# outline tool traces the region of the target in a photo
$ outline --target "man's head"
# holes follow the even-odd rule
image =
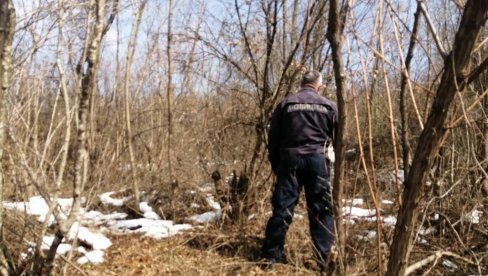
[[[301,83],[302,88],[304,86],[309,86],[315,88],[318,92],[318,90],[322,85],[322,76],[318,71],[314,71],[312,70],[313,71],[309,71],[305,72],[302,76]]]

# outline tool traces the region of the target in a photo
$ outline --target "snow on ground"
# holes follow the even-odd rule
[[[94,251],[86,252],[84,256],[78,259],[77,262],[80,266],[81,265],[88,263],[97,264],[103,263],[104,259],[104,252],[101,250],[92,250]]]
[[[147,202],[141,202],[139,207],[141,212],[144,214],[144,218],[138,219],[125,219],[129,216],[125,213],[117,212],[106,214],[93,210],[88,211],[82,207],[77,222],[73,223],[64,240],[59,246],[57,250],[57,254],[64,255],[73,250],[77,251],[81,256],[76,262],[80,264],[90,263],[95,264],[103,263],[104,251],[112,245],[111,240],[106,236],[105,232],[112,233],[124,233],[128,234],[137,233],[141,233],[147,236],[158,239],[165,238],[176,234],[182,231],[191,229],[193,225],[187,224],[175,224],[171,221],[161,219]],[[39,221],[43,222],[46,218],[49,208],[48,204],[41,196],[35,196],[30,198],[27,202],[3,202],[3,206],[7,209],[20,211],[38,217]],[[106,205],[117,206],[121,206],[131,199],[131,197],[126,197],[118,199],[111,196],[116,192],[109,192],[100,195],[101,202]],[[66,219],[74,200],[61,198],[57,200],[58,206],[62,212],[60,218]],[[42,246],[42,250],[48,250],[54,240],[54,236],[48,235],[43,237]],[[88,251],[85,247],[80,247],[73,249],[71,243],[76,240],[80,241],[92,251]],[[219,204],[209,198],[209,204],[214,207]],[[55,219],[52,215],[48,222],[53,223]],[[31,243],[33,247],[36,244]]]
[[[214,210],[212,211],[206,212],[202,214],[196,215],[189,217],[189,220],[197,223],[206,223],[220,219],[222,212],[221,207],[219,203],[215,201],[214,197],[211,192],[212,192],[212,187],[210,186],[205,186],[201,188],[200,189],[201,192],[206,193],[206,198],[207,204]]]
[[[367,241],[372,240],[375,238],[376,238],[376,231],[366,231],[366,234],[362,235],[356,235],[356,238],[359,240]]]
[[[482,216],[483,212],[475,209],[466,215],[468,216],[468,220],[472,222],[474,224],[479,224],[480,222],[481,214]]]
[[[447,259],[445,259],[442,261],[442,265],[447,268],[452,272],[458,269],[459,268],[456,264],[451,261]]]
[[[342,208],[346,223],[355,224],[359,220],[366,221],[375,222],[377,218],[376,215],[376,211],[373,209],[368,209],[357,207],[351,207],[347,206]],[[382,220],[385,225],[390,226],[395,226],[396,222],[396,217],[391,215],[387,216],[381,216]],[[354,206],[354,201],[352,201],[352,202]]]
[[[62,243],[58,246],[56,253],[60,255],[64,255],[70,251],[71,251],[72,246],[70,244]],[[54,240],[54,236],[44,236],[42,241],[41,248],[44,250],[48,250],[52,244]]]
[[[188,230],[192,228],[192,225],[188,224],[175,224],[170,220],[159,220],[143,218],[138,219],[124,220],[117,221],[113,221],[108,223],[111,229],[125,233],[142,233],[146,236],[158,239],[165,238],[174,235],[183,230]]]
[[[115,194],[115,192],[108,192],[101,194],[99,197],[102,203],[106,205],[121,206],[122,206],[132,198],[132,196],[129,196],[121,198],[114,198],[111,196]]]
[[[392,181],[396,181],[397,178],[400,182],[400,183],[404,183],[405,179],[405,174],[403,169],[399,169],[397,174],[396,175],[396,179],[395,176],[395,170],[394,170],[390,172],[390,176]]]
[[[190,217],[189,220],[192,221],[199,223],[207,223],[219,219],[221,215],[221,211],[219,211],[215,210],[217,211],[212,211],[206,212],[202,214],[196,215]]]
[[[104,251],[113,244],[106,234],[116,233],[121,234],[132,234],[136,233],[157,239],[167,238],[180,232],[194,228],[191,224],[175,224],[170,220],[163,220],[154,211],[148,202],[140,202],[139,208],[144,218],[128,219],[127,213],[115,212],[105,214],[99,211],[82,208],[77,222],[73,224],[65,238],[58,248],[56,253],[64,255],[71,251],[77,252],[80,256],[76,262],[81,265],[87,263],[98,264],[104,262]],[[4,208],[27,213],[38,217],[39,221],[45,221],[49,206],[41,196],[34,196],[26,202],[3,202]],[[354,224],[358,220],[376,221],[376,210],[357,207],[365,204],[363,198],[345,199],[346,207],[342,208],[347,223]],[[188,221],[198,224],[218,220],[222,214],[221,206],[215,200],[212,194],[212,188],[209,184],[199,189],[201,193],[205,193],[208,205],[214,210],[188,217]],[[99,196],[102,203],[111,206],[122,206],[133,197],[129,196],[121,198],[114,198],[115,192],[107,192]],[[58,207],[62,210],[62,218],[66,218],[72,205],[72,199],[61,199],[57,200]],[[53,236],[48,235],[43,238],[42,249],[47,250],[54,240]],[[482,212],[474,210],[467,217],[474,223],[478,223]],[[381,218],[386,226],[395,226],[396,218],[392,216],[385,216]],[[357,237],[361,240],[371,240],[376,236],[376,231],[371,231]],[[81,241],[87,248],[81,246],[73,249],[71,243],[76,240]],[[390,201],[384,200],[383,204],[391,204]],[[50,217],[49,222],[54,222],[54,217]]]
[[[47,214],[49,210],[49,207],[45,200],[40,196],[35,196],[30,198],[28,202],[4,202],[3,204],[4,208],[24,212],[24,211],[31,215],[38,216],[38,220],[41,222],[45,221]],[[71,199],[61,199],[63,198],[57,200],[58,207],[62,210],[60,215],[62,218],[66,218],[69,211],[71,207],[73,200]],[[52,215],[49,219],[49,224],[54,223],[54,218]]]
[[[112,244],[110,240],[104,235],[100,233],[95,233],[91,231],[86,227],[82,226],[79,222],[74,222],[67,235],[68,240],[72,240],[77,239],[89,245],[94,249],[103,250],[109,248]]]
[[[352,204],[353,206],[362,205],[364,204],[364,199],[362,198],[355,198],[353,199],[343,200],[343,202],[346,202],[348,204]]]
[[[148,219],[150,219],[159,220],[160,218],[158,214],[154,212],[151,206],[146,202],[140,202],[139,205],[139,210],[145,214],[143,216]]]

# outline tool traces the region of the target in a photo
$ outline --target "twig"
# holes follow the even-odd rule
[[[448,54],[444,48],[440,39],[437,33],[437,31],[427,10],[423,1],[424,0],[419,0],[418,2],[425,17],[428,25],[437,47],[440,53],[443,58],[446,58]]]
[[[488,94],[488,89],[487,89],[478,97],[477,97],[475,101],[466,109],[464,113],[460,115],[457,119],[453,120],[446,128],[450,129],[456,127],[457,124],[464,118],[465,118],[465,113],[469,112],[471,110],[478,104],[483,100],[483,98],[487,96]]]
[[[465,262],[472,265],[477,265],[474,263],[466,258],[451,252],[447,251],[442,251],[440,250],[438,251],[424,259],[417,262],[413,264],[406,268],[405,275],[408,275],[432,262],[436,261],[445,256],[453,257],[454,258]]]
[[[455,183],[443,194],[439,196],[431,198],[424,209],[425,210],[423,214],[421,223],[418,225],[422,226],[426,218],[426,214],[429,207],[434,201],[437,201],[442,199],[448,195],[455,187],[461,183],[462,179],[460,179]],[[417,239],[420,231],[420,227],[415,236],[415,242]]]

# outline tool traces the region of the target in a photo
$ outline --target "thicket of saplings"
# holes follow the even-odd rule
[[[256,107],[242,91],[230,89],[206,94],[181,93],[174,96],[172,125],[168,126],[166,102],[155,92],[132,102],[133,141],[136,164],[136,178],[132,179],[124,128],[122,104],[102,95],[94,96],[89,138],[89,161],[88,180],[83,192],[91,209],[106,208],[99,204],[97,195],[106,191],[130,190],[134,180],[162,217],[181,222],[196,211],[190,208],[191,203],[200,203],[202,211],[208,210],[203,193],[189,193],[212,181],[212,173],[219,171],[227,188],[231,191],[232,181],[237,181],[249,159],[256,133],[254,120]],[[436,234],[426,237],[427,244],[415,244],[412,258],[420,259],[430,247],[460,248],[473,254],[478,253],[480,244],[486,244],[488,237],[487,222],[474,225],[464,218],[472,209],[488,205],[479,180],[483,177],[479,172],[480,148],[484,146],[478,128],[464,123],[453,129],[446,139],[436,160],[424,194],[422,213],[418,219],[419,227],[435,227]],[[10,137],[8,144],[6,190],[5,195],[8,200],[26,200],[40,190],[51,191],[56,174],[56,160],[64,135],[60,123],[64,118],[62,98],[58,97],[56,85],[47,78],[33,76],[17,82],[19,93],[10,99],[18,111],[12,113],[10,120]],[[363,92],[348,102],[349,110],[354,110],[355,103],[359,111],[357,116],[351,113],[348,130],[347,172],[344,197],[348,199],[360,197],[366,199],[363,207],[374,209],[364,165],[374,177],[374,192],[378,198],[395,201],[393,206],[380,206],[384,214],[395,215],[398,207],[398,189],[396,185],[393,147],[386,110],[387,104],[382,88],[378,87],[371,102],[371,122],[366,118],[366,99]],[[261,157],[259,174],[240,192],[239,202],[228,218],[208,225],[208,231],[218,231],[229,239],[245,235],[256,239],[242,238],[241,242],[226,250],[227,256],[237,252],[243,257],[258,259],[260,243],[266,221],[270,214],[270,199],[274,179],[263,150]],[[373,272],[378,270],[373,241],[358,240],[357,236],[376,228],[375,222],[360,222],[353,225],[347,225],[347,264],[351,272]],[[40,225],[36,220],[25,216],[19,219],[18,214],[7,213],[6,234],[9,245],[19,244],[13,254],[17,256],[27,249],[22,241],[39,235]],[[286,249],[287,262],[301,267],[311,256],[308,225],[305,220],[292,224]],[[200,238],[190,241],[191,246],[202,248],[216,248],[216,243],[226,243],[226,238]],[[71,192],[70,182],[73,176],[74,151],[69,153],[66,182],[60,196],[69,197]],[[420,129],[416,116],[409,117],[412,151]],[[393,227],[383,226],[381,232],[385,249],[389,244],[393,234]],[[124,209],[135,218],[141,215],[131,202]],[[169,180],[168,146],[171,150],[173,182]],[[371,144],[365,127],[361,127],[359,137],[357,125],[372,127]],[[476,110],[469,116],[483,119],[483,110]],[[305,215],[304,197],[296,212]],[[169,146],[167,136],[169,126],[172,132],[172,139]],[[399,155],[401,151],[401,143],[398,138],[395,145]],[[38,178],[32,179],[29,171],[35,171]],[[473,269],[467,264],[463,271],[469,272]],[[427,107],[428,96],[421,99]],[[486,256],[481,259],[486,268]],[[439,265],[436,270],[442,271],[443,267]]]

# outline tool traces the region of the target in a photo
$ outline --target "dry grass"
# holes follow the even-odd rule
[[[261,269],[258,261],[247,259],[243,253],[247,250],[255,250],[255,244],[251,239],[247,245],[245,240],[234,243],[221,235],[215,236],[207,232],[203,235],[188,233],[161,240],[156,240],[141,236],[112,236],[113,245],[106,253],[107,258],[104,264],[97,266],[83,266],[85,273],[89,275],[313,275],[315,272],[290,265],[279,264],[273,272],[268,272]],[[203,240],[213,241],[218,243],[202,244]],[[81,275],[75,271],[69,271],[76,275]],[[231,256],[233,252],[236,256]]]
[[[235,275],[316,275],[318,271],[313,268],[312,250],[303,195],[296,209],[296,215],[288,233],[284,253],[286,257],[285,264],[278,264],[273,272],[263,271],[260,266],[260,252],[265,224],[270,214],[269,205],[244,225],[234,225],[215,222],[197,227],[190,231],[162,240],[158,240],[138,235],[110,235],[113,244],[105,253],[105,262],[100,265],[84,265],[78,270],[69,265],[62,259],[58,257],[56,273],[60,273],[60,267],[67,266],[68,270],[65,275]],[[430,221],[431,225],[442,231],[433,235],[421,237],[429,244],[416,243],[409,262],[413,263],[426,257],[436,250],[443,249],[470,258],[471,253],[458,251],[463,246],[470,249],[480,261],[482,271],[486,271],[488,258],[484,245],[488,244],[487,228],[484,221],[477,225],[458,223],[455,228],[462,238],[463,245],[459,242],[447,225],[440,225]],[[347,227],[347,275],[376,275],[378,270],[375,239],[365,239],[358,236],[365,236],[368,231],[376,231],[375,222],[358,221]],[[7,218],[6,240],[13,249],[14,257],[18,258],[20,252],[26,252],[25,243],[20,247],[14,247],[15,244],[21,245],[18,234],[25,227],[20,212],[9,212]],[[442,264],[443,258],[430,271],[431,275],[454,275]],[[450,260],[460,267],[456,272],[477,274],[476,267],[454,260]],[[26,234],[26,239],[33,240],[35,228],[39,223],[30,216],[25,216],[30,220],[26,223],[33,229]],[[383,241],[390,243],[393,233],[393,227],[383,226]],[[449,218],[460,217],[454,213],[449,213]],[[428,267],[413,274],[421,275]],[[366,201],[362,208],[368,208]],[[384,210],[391,212],[395,210]]]

